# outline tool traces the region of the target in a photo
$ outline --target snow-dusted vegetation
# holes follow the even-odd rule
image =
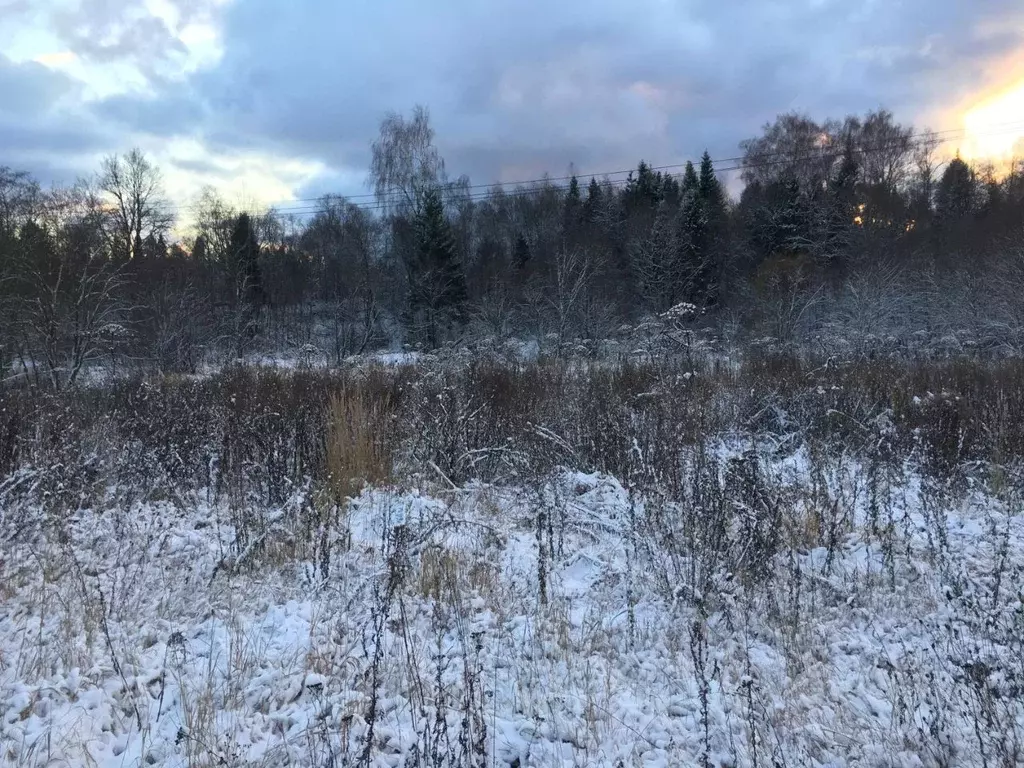
[[[828,362],[752,354],[725,364],[714,357],[637,364],[551,361],[520,363],[433,359],[353,366],[336,373],[235,368],[204,378],[151,378],[45,396],[11,388],[0,398],[0,763],[22,766],[683,766],[1014,766],[1024,760],[1024,518],[1021,514],[1024,395],[1021,363]]]
[[[985,168],[939,151],[948,139],[901,124],[885,109],[836,121],[783,114],[740,147],[741,195],[733,200],[708,151],[696,162],[490,185],[448,174],[425,109],[385,117],[369,152],[372,198],[327,196],[282,210],[240,210],[206,187],[186,212],[167,201],[159,170],[141,150],[106,157],[94,178],[45,189],[28,173],[0,167],[0,763],[18,766],[609,767],[1012,766],[1024,764],[1024,481],[1024,164]]]

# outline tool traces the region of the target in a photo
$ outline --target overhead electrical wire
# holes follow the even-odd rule
[[[602,186],[617,187],[628,183],[636,168],[594,173],[578,173],[561,176],[466,185],[457,189],[456,196],[457,201],[476,202],[487,199],[499,192],[506,197],[516,197],[536,193],[538,184],[562,185],[558,182],[567,182],[574,178],[600,178]],[[840,143],[832,143],[802,155],[781,151],[765,153],[752,163],[744,163],[745,156],[712,159],[716,173],[726,173],[795,163],[807,160],[836,158],[841,157],[844,151]],[[262,214],[285,218],[313,215],[322,211],[325,198],[334,198],[367,211],[382,211],[398,198],[378,200],[374,193],[347,196],[326,194],[315,198],[298,198],[281,207],[270,207]],[[872,154],[906,146],[920,146],[932,140],[938,146],[963,137],[967,132],[965,127],[940,131],[925,131],[873,146],[853,148],[852,152],[857,155]],[[983,136],[1002,135],[1024,131],[1024,120],[990,125],[991,130],[971,131],[972,135]],[[653,172],[664,172],[684,168],[689,163],[696,165],[699,161],[689,161],[647,167]],[[193,207],[186,205],[165,206],[160,212],[172,215]],[[465,194],[457,194],[466,190],[478,190]],[[682,174],[677,172],[668,175],[677,176]],[[612,179],[613,175],[625,178]]]

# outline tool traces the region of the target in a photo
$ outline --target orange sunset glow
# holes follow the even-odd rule
[[[1024,156],[1024,78],[1006,88],[985,98],[969,108],[963,116],[964,138],[961,153],[970,160],[1000,162]]]

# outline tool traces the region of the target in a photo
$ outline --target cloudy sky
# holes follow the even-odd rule
[[[641,157],[656,165],[680,162],[707,149],[717,158],[736,156],[738,143],[780,112],[798,110],[820,119],[887,106],[902,120],[940,130],[960,128],[974,106],[973,126],[975,150],[1004,150],[1024,135],[1024,4],[1017,0],[391,0],[0,0],[0,164],[30,170],[45,182],[69,182],[96,169],[101,156],[139,146],[157,160],[174,200],[185,202],[204,184],[215,184],[234,202],[269,203],[307,198],[326,191],[364,195],[370,144],[384,113],[428,105],[449,170],[479,183],[563,174],[572,162],[582,173],[599,173],[634,166]]]

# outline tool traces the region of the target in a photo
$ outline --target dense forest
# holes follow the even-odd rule
[[[177,210],[164,195],[159,170],[138,150],[107,158],[94,177],[71,186],[44,189],[27,173],[0,167],[0,365],[8,374],[56,389],[69,385],[96,364],[192,373],[206,361],[263,354],[310,354],[335,364],[349,355],[380,349],[425,349],[499,339],[533,339],[549,350],[602,341],[669,318],[718,337],[769,339],[774,343],[839,345],[867,354],[924,340],[1014,354],[1024,338],[1024,162],[1005,168],[971,166],[939,135],[898,124],[886,110],[822,123],[797,114],[783,115],[741,146],[741,157],[715,164],[706,152],[700,162],[660,168],[642,162],[624,178],[551,177],[508,188],[448,176],[424,108],[407,117],[393,115],[383,120],[369,171],[373,202],[325,196],[305,215],[237,210],[208,188],[187,209]],[[743,184],[738,200],[730,197],[719,176],[723,170],[739,170]]]

